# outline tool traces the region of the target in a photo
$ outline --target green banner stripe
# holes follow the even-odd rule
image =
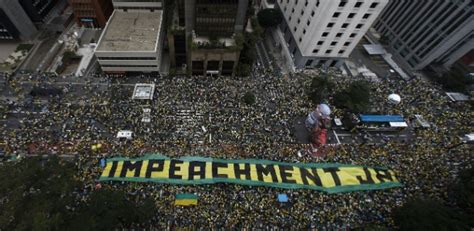
[[[177,194],[176,197],[177,200],[182,199],[198,199],[198,196],[194,194]]]
[[[301,189],[299,188],[318,190],[323,191],[329,193],[336,193],[356,191],[367,190],[374,190],[398,187],[402,186],[402,184],[397,182],[390,182],[375,184],[353,185],[340,186],[336,186],[331,188],[327,188],[318,186],[310,185],[293,184],[283,183],[271,183],[267,182],[253,181],[234,179],[213,179],[191,180],[172,179],[166,178],[152,178],[130,177],[121,178],[111,177],[100,177],[99,181],[120,181],[143,182],[151,182],[173,184],[179,184],[198,185],[202,184],[225,183],[229,183],[246,185],[255,186],[265,186],[278,188],[295,189]]]

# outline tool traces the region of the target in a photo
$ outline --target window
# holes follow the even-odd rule
[[[355,33],[351,33],[350,37],[353,38],[358,34]]]
[[[310,20],[308,20],[307,23],[308,27],[310,24]]]
[[[360,8],[363,2],[356,2],[355,7],[356,8]]]
[[[343,23],[341,27],[343,28],[347,28],[349,24],[350,23],[344,23],[344,25]]]
[[[332,53],[332,50],[328,50],[324,53],[328,54]]]
[[[292,13],[294,13],[295,9],[293,8],[291,12]]]
[[[324,32],[322,35],[322,37],[327,37],[329,34],[329,32]]]
[[[371,15],[372,14],[364,14],[363,19],[368,19]]]
[[[301,10],[301,15],[304,15],[304,10]]]
[[[338,33],[337,32],[336,37],[342,37],[343,33]]]
[[[350,42],[346,42],[345,41],[344,46],[349,46],[350,44]]]
[[[314,53],[318,53],[320,51],[318,49],[314,49],[313,52]]]
[[[294,27],[294,31],[296,32],[297,31],[297,27]]]
[[[332,28],[334,25],[334,23],[328,23],[327,27],[330,28]]]
[[[348,18],[354,18],[355,14],[356,13],[350,13],[348,16]]]
[[[315,11],[312,11],[311,14],[311,16],[314,16],[315,15]]]
[[[302,42],[302,38],[300,36],[299,40],[300,44]]]
[[[312,59],[308,59],[306,62],[305,66],[307,66],[307,67],[312,65],[313,61]]]
[[[304,29],[303,32],[304,35],[306,33],[306,29]]]
[[[337,45],[337,41],[333,41],[335,42],[331,42],[331,46],[336,46]]]
[[[346,51],[345,50],[341,50],[337,53],[342,54]]]
[[[340,13],[341,12],[335,12],[332,17],[336,18],[339,17]]]
[[[356,28],[359,29],[363,27],[363,24],[357,24]]]
[[[370,8],[376,8],[377,7],[379,3],[377,2],[375,2],[371,4]]]
[[[299,24],[301,20],[298,18],[297,23]]]
[[[318,41],[317,45],[323,45],[324,43],[324,41]]]
[[[341,0],[340,4],[339,2],[339,7],[343,7],[347,4],[347,0]]]

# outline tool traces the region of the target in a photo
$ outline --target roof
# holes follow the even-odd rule
[[[137,83],[135,86],[133,94],[132,99],[153,99],[154,89],[155,91],[155,85],[153,84]]]
[[[360,115],[360,118],[362,122],[401,122],[405,122],[402,116],[400,115]]]
[[[369,55],[382,55],[386,53],[386,52],[382,45],[376,44],[364,44],[363,46],[366,51],[367,51]]]
[[[155,51],[161,26],[162,14],[162,10],[155,10],[154,12],[146,11],[133,11],[129,12],[115,11],[111,18],[110,18],[97,47],[96,51]]]
[[[468,96],[458,92],[446,92],[447,96],[453,101],[468,101],[469,99],[469,97]]]

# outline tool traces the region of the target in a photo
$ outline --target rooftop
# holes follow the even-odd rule
[[[162,17],[162,11],[156,9],[154,12],[144,11],[133,11],[129,12],[115,11],[108,23],[96,50],[97,51],[156,51],[156,45],[159,35]]]

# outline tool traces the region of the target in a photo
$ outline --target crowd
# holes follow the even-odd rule
[[[326,149],[324,156],[315,158],[309,155],[298,156],[297,152],[308,147],[295,138],[295,127],[314,107],[307,98],[306,93],[312,76],[304,73],[285,77],[262,75],[254,78],[244,77],[161,77],[153,79],[156,87],[154,100],[131,100],[133,85],[120,85],[121,79],[110,78],[97,84],[97,78],[82,85],[65,85],[68,94],[48,99],[47,103],[37,106],[34,100],[27,96],[9,106],[10,110],[29,111],[38,106],[40,113],[22,113],[17,127],[9,127],[5,124],[1,131],[1,139],[7,143],[10,155],[60,154],[74,157],[78,168],[77,177],[83,182],[86,190],[93,190],[102,170],[98,163],[98,159],[116,156],[141,156],[146,153],[157,152],[172,157],[189,155],[230,159],[256,158],[288,162],[334,162],[361,165],[386,167],[395,171],[403,187],[384,190],[329,194],[308,190],[290,190],[229,184],[188,186],[146,183],[114,182],[102,184],[102,188],[114,188],[126,190],[131,198],[146,197],[155,198],[158,213],[149,223],[140,225],[159,227],[261,227],[314,228],[329,230],[358,227],[363,224],[374,223],[390,226],[394,224],[390,215],[393,208],[401,205],[409,198],[416,196],[440,199],[449,203],[448,187],[460,169],[471,167],[473,157],[467,144],[448,151],[447,146],[459,142],[459,136],[473,131],[473,112],[469,105],[454,107],[439,87],[419,79],[404,82],[394,79],[387,79],[372,84],[372,95],[371,102],[373,113],[386,114],[402,114],[406,119],[418,113],[434,125],[430,129],[413,131],[416,138],[407,142],[388,141],[382,144],[343,144]],[[199,195],[199,205],[192,207],[173,207],[174,196],[178,193],[194,193]],[[331,70],[330,76],[336,83],[337,88],[344,88],[352,79],[342,77],[340,73]],[[26,95],[27,91],[21,81],[13,79],[8,83],[15,93]],[[134,131],[134,140],[118,140],[115,136],[118,130]],[[389,104],[385,98],[391,93],[402,95],[402,103],[397,105]],[[252,92],[256,97],[255,105],[247,105],[241,99],[246,92]],[[141,122],[143,108],[151,108],[151,123]],[[276,199],[277,193],[286,193],[290,199],[289,203],[279,203]],[[342,116],[345,111],[332,107],[333,116]],[[104,144],[100,150],[92,150],[90,146],[99,143]],[[48,77],[42,82],[53,81]]]

